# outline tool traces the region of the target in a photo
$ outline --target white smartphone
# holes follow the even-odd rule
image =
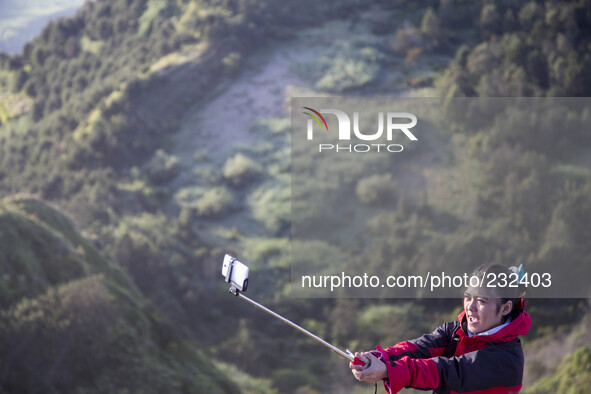
[[[227,254],[224,257],[222,269],[222,274],[225,278],[226,282],[231,283],[240,291],[246,291],[248,285],[248,281],[249,269],[247,266],[231,256]]]

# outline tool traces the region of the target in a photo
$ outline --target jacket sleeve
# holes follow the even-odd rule
[[[437,356],[441,356],[454,335],[459,323],[455,322],[450,322],[437,327],[432,333],[423,335],[417,339],[401,342],[391,347],[384,349],[378,346],[376,351],[372,351],[373,354],[385,363],[388,369],[389,379],[384,379],[384,385],[386,390],[391,393],[396,393],[404,387],[409,385],[411,380],[415,381],[425,388],[434,388],[438,386],[438,372],[436,367],[430,359]],[[419,370],[424,371],[419,374]],[[396,362],[400,360],[400,364]],[[414,374],[415,378],[411,378]]]
[[[449,358],[441,357],[436,357],[432,359],[437,368],[439,377],[439,388],[459,392],[466,392],[489,389],[495,387],[504,388],[506,392],[518,392],[521,387],[523,374],[524,358],[520,342],[517,338],[512,342],[490,345],[481,350],[471,352],[458,357]]]
[[[523,368],[523,353],[519,344],[509,343],[488,346],[484,349],[467,353],[458,357],[436,357],[428,359],[415,359],[405,356],[395,361],[387,362],[388,378],[383,382],[388,393],[396,393],[406,386],[418,389],[436,389],[444,391],[467,392],[490,389],[496,387],[503,388],[502,392],[518,392],[521,387]]]
[[[449,322],[437,327],[432,333],[423,335],[417,339],[401,342],[391,347],[386,348],[385,351],[388,356],[385,360],[395,361],[406,356],[417,359],[420,358],[430,358],[442,355],[450,341],[458,325],[458,322]]]

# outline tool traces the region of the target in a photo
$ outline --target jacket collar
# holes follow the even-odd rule
[[[472,339],[477,339],[487,342],[502,343],[511,341],[515,339],[520,335],[526,335],[531,326],[531,316],[526,312],[522,312],[505,327],[491,335],[473,336]],[[468,337],[467,332],[467,319],[465,315],[465,311],[463,311],[457,316],[460,323],[460,328],[457,333],[462,337]]]

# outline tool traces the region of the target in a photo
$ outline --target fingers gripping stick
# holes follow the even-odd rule
[[[365,363],[358,358],[356,357],[354,357],[354,360],[352,362],[353,365],[365,365]]]
[[[365,365],[365,363],[357,357],[348,349],[346,349],[346,353],[351,357],[354,359],[350,361],[354,365]]]

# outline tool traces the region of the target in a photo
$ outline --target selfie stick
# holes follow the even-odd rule
[[[255,301],[243,295],[236,287],[232,286],[229,291],[236,296],[243,299],[258,308],[266,312],[287,324],[296,329],[330,349],[342,357],[353,363],[355,365],[364,365],[364,362],[360,360],[356,357],[348,350],[345,352],[296,324],[284,317],[278,314]]]

